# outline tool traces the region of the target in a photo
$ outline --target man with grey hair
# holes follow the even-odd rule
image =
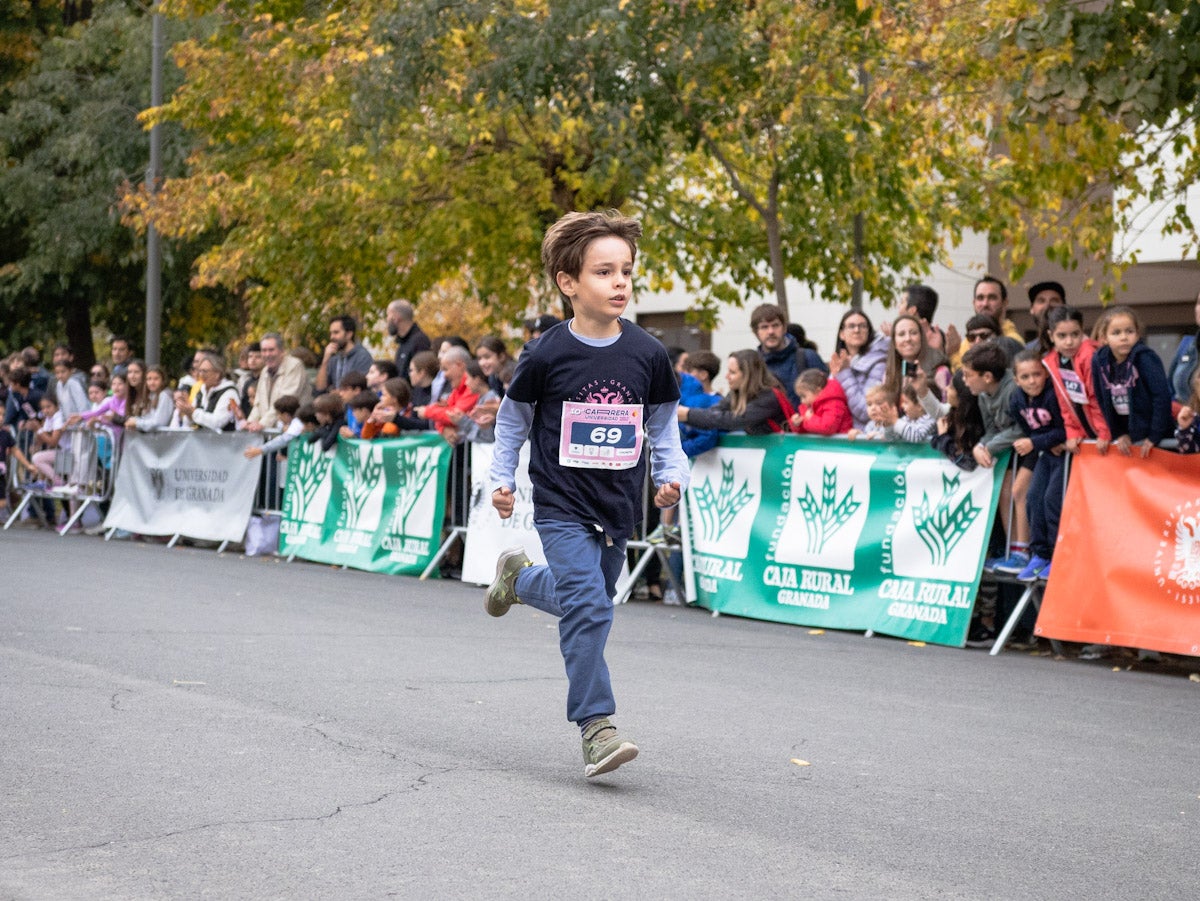
[[[397,339],[398,345],[395,356],[395,363],[401,376],[407,378],[410,362],[416,353],[431,349],[431,341],[415,321],[415,312],[412,304],[405,300],[397,299],[389,304],[386,311],[387,328],[390,335]]]
[[[177,412],[181,418],[189,418],[197,427],[210,429],[215,432],[232,431],[237,427],[233,408],[239,403],[239,396],[235,385],[225,377],[226,371],[225,363],[218,354],[206,351],[197,353],[195,374],[200,388],[193,401],[180,396],[176,402]]]
[[[457,443],[457,432],[451,412],[469,413],[475,406],[480,396],[471,391],[469,381],[466,377],[467,366],[471,359],[471,353],[464,348],[452,346],[442,351],[439,361],[442,373],[451,389],[444,401],[439,401],[419,408],[415,411],[418,416],[430,420],[441,434],[453,443]]]
[[[277,423],[277,414],[273,406],[277,399],[286,395],[294,396],[303,404],[309,402],[312,392],[303,361],[285,352],[282,336],[276,332],[267,332],[260,340],[263,367],[258,380],[255,399],[244,428],[255,432],[274,427]]]

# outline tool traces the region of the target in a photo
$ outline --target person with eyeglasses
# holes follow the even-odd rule
[[[1025,349],[1022,343],[1001,332],[1001,327],[998,321],[989,314],[976,314],[967,321],[964,337],[965,348],[969,349],[984,341],[994,340],[1004,352],[1010,365],[1018,353]]]
[[[860,311],[851,309],[843,315],[839,324],[835,351],[829,362],[830,373],[841,385],[852,415],[855,429],[863,430],[869,421],[866,393],[870,388],[882,384],[886,377],[889,340],[885,335],[877,335],[869,318]]]
[[[210,429],[217,432],[235,430],[236,424],[234,409],[240,402],[236,386],[225,377],[225,364],[218,354],[202,351],[195,356],[198,362],[194,371],[200,387],[194,399],[176,399],[176,411],[181,420],[189,419],[197,427]]]

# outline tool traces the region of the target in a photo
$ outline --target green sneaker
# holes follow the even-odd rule
[[[632,761],[639,753],[638,747],[630,741],[621,738],[613,724],[606,718],[601,718],[590,723],[583,732],[582,739],[583,754],[585,762],[585,776],[589,778],[615,770],[621,765]]]
[[[485,596],[485,610],[490,616],[497,617],[505,615],[513,604],[521,603],[515,592],[515,580],[518,573],[525,567],[533,565],[521,547],[515,547],[503,551],[498,558],[495,578],[487,590]]]

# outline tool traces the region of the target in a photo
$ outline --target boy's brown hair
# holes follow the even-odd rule
[[[432,377],[437,374],[439,368],[437,355],[432,351],[420,351],[411,358],[410,363],[410,368],[414,368]],[[408,373],[401,373],[400,376],[403,377]]]
[[[702,369],[708,376],[710,380],[716,377],[720,371],[720,359],[714,352],[703,350],[688,352],[688,369]]]
[[[336,421],[344,417],[346,408],[344,401],[336,392],[327,392],[315,398],[312,405],[315,412],[328,416],[332,421]]]
[[[348,405],[352,410],[373,410],[379,400],[378,396],[368,390],[364,390],[354,395],[351,399]]]
[[[541,255],[544,270],[563,302],[569,305],[569,301],[557,286],[557,274],[562,271],[573,278],[579,278],[588,246],[595,240],[611,236],[620,238],[628,244],[632,259],[636,260],[637,241],[642,235],[641,225],[637,220],[621,215],[616,209],[607,211],[571,212],[563,216],[548,229],[543,241]]]
[[[408,406],[411,400],[411,386],[407,379],[400,377],[396,377],[386,380],[382,387],[383,391],[389,396],[395,399],[402,409]]]
[[[295,416],[300,406],[299,399],[293,395],[282,395],[273,402],[273,408],[276,413]]]
[[[342,376],[337,388],[338,391],[347,390],[362,390],[367,388],[367,384],[365,374],[357,371],[349,371]]]

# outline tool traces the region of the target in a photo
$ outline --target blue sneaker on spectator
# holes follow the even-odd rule
[[[993,569],[996,573],[1015,575],[1021,573],[1026,566],[1031,561],[1028,553],[1021,551],[1013,551],[1004,559],[996,563]]]
[[[1039,556],[1035,554],[1017,576],[1018,581],[1029,582],[1035,581],[1040,578],[1045,578],[1045,573],[1049,572],[1050,560]]]

